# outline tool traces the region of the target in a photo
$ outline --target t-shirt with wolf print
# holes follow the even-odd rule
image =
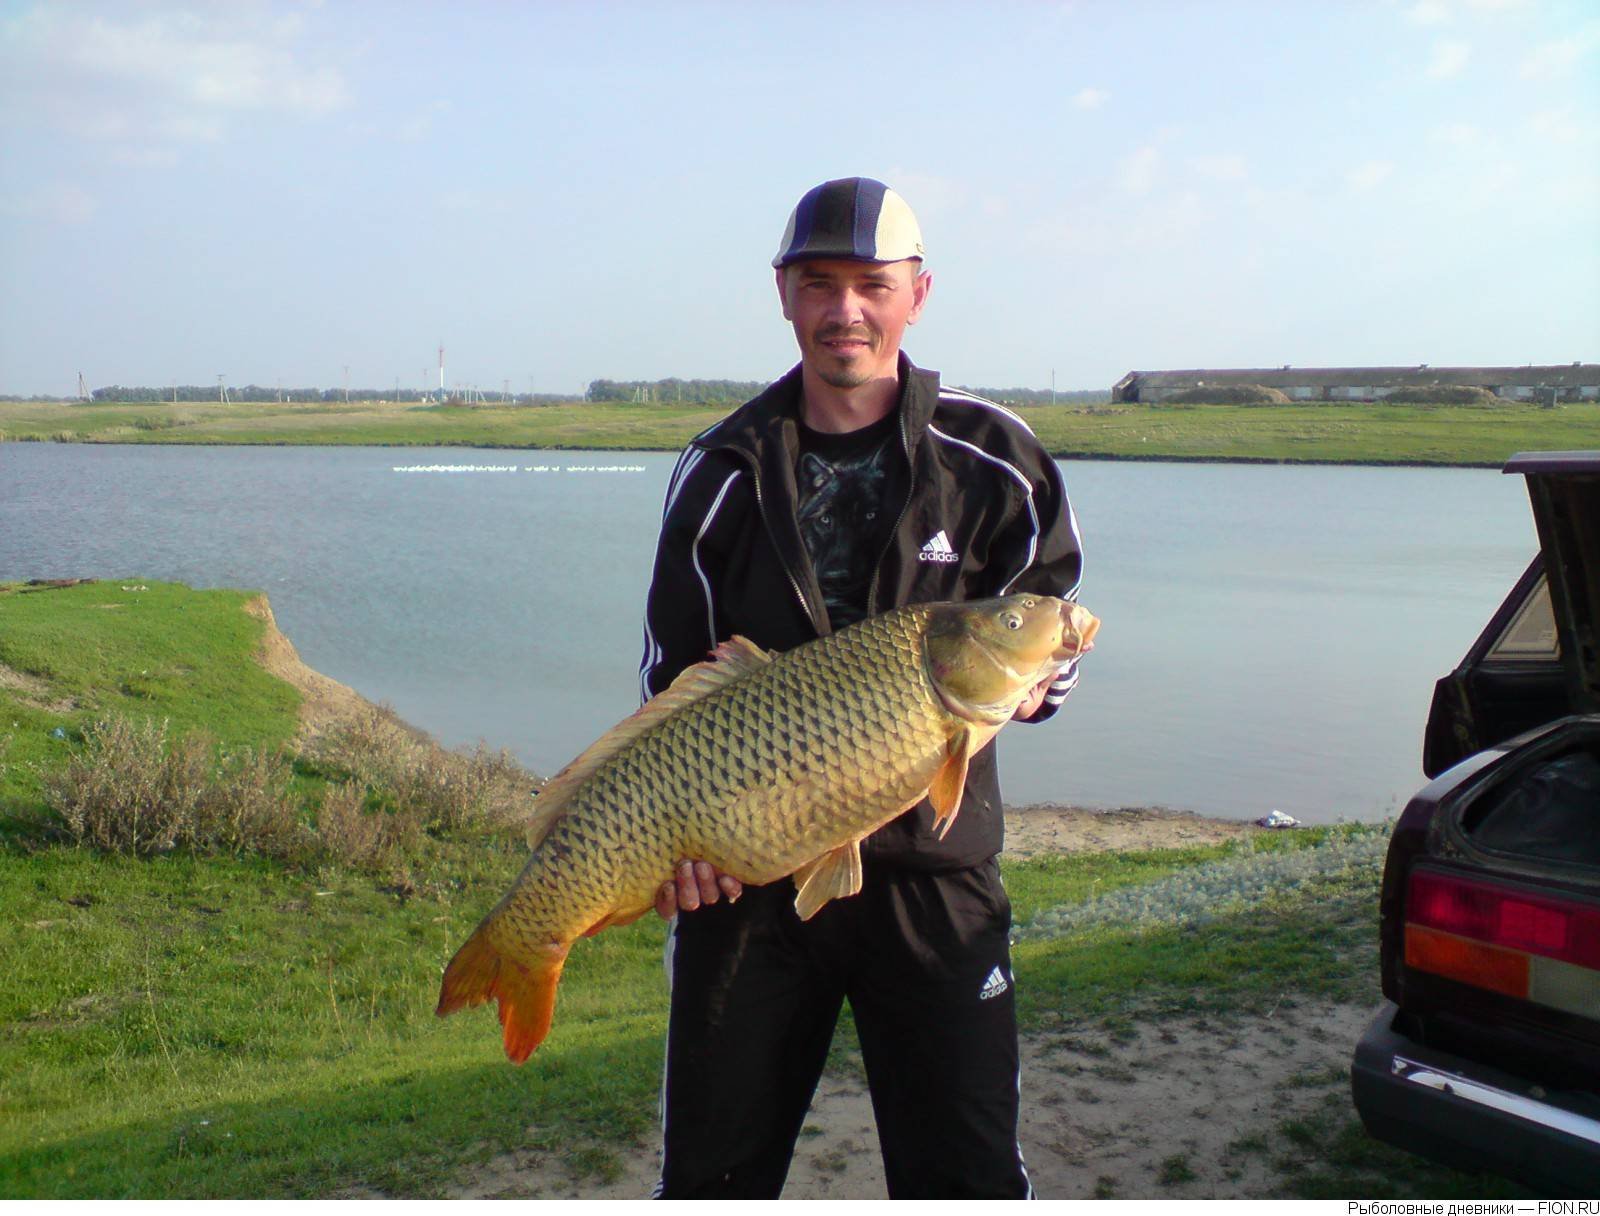
[[[899,482],[900,461],[894,460],[898,415],[893,412],[878,422],[854,432],[839,434],[816,431],[802,424],[796,470],[798,524],[835,631],[865,618],[871,578],[894,525],[893,491]]]

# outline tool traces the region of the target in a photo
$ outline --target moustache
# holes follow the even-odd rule
[[[848,340],[858,340],[871,343],[876,339],[872,330],[862,327],[854,327],[835,324],[823,327],[814,332],[814,340],[821,342],[843,339]]]

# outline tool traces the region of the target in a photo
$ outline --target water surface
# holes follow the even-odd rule
[[[1456,663],[1537,547],[1522,480],[1482,470],[1183,464],[1064,461],[1088,556],[1081,600],[1106,622],[1078,690],[1050,724],[1010,726],[1000,739],[1007,801],[1058,801],[1105,807],[1155,804],[1248,819],[1278,808],[1309,822],[1382,819],[1421,784],[1420,743],[1433,681]],[[266,590],[280,625],[309,663],[454,745],[482,739],[548,774],[636,706],[640,618],[671,455],[367,448],[116,446],[0,443],[0,578],[139,577]],[[474,466],[473,471],[396,471],[415,466]]]

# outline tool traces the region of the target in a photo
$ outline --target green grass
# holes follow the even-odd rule
[[[495,1153],[539,1146],[587,1176],[605,1178],[655,1120],[667,997],[660,959],[664,927],[653,917],[578,943],[567,967],[552,1036],[525,1067],[506,1063],[492,1011],[478,1008],[441,1021],[433,1016],[441,967],[519,871],[524,847],[504,834],[434,835],[409,859],[405,880],[328,865],[169,853],[143,860],[62,844],[38,799],[41,773],[64,762],[84,717],[108,709],[170,717],[251,745],[288,737],[296,701],[251,661],[261,627],[241,611],[246,595],[126,581],[54,590],[0,589],[0,661],[30,682],[0,685],[0,708],[12,737],[0,783],[11,814],[0,837],[0,904],[7,912],[0,962],[0,1196],[11,1198],[136,1197],[305,1197],[355,1193],[436,1196]],[[1017,943],[1018,1013],[1025,1030],[1074,1032],[1088,1026],[1118,1042],[1149,1017],[1178,1012],[1217,1017],[1314,998],[1376,999],[1376,869],[1332,875],[1196,927],[1095,928]],[[1017,919],[1230,856],[1309,848],[1344,828],[1309,830],[1207,848],[1040,858],[1004,867]],[[1303,1163],[1284,1175],[1300,1193],[1336,1193],[1341,1179],[1367,1180],[1372,1145],[1329,1112],[1336,1134],[1325,1151],[1289,1140]],[[1420,1173],[1423,1188],[1472,1192],[1456,1175]]]
[[[1432,464],[1497,466],[1516,451],[1593,447],[1600,406],[1582,402],[1549,408],[1509,402],[1469,406],[1343,403],[1260,406],[1196,405],[1035,406],[1019,410],[1056,456],[1119,458]],[[211,403],[129,403],[81,404],[0,402],[0,439],[128,443],[398,445],[674,451],[728,411],[726,407],[688,404],[575,403],[540,407],[395,405],[371,402],[345,404]]]
[[[291,686],[270,676],[249,658],[260,644],[265,624],[242,610],[254,594],[235,590],[198,591],[178,584],[150,582],[129,577],[56,588],[0,583],[0,831],[37,804],[43,769],[64,764],[85,726],[104,714],[122,714],[139,721],[168,719],[175,733],[204,729],[226,745],[271,749],[288,741],[294,732],[300,697]]]

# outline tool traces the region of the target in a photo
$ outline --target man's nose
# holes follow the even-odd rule
[[[830,320],[840,324],[853,325],[860,323],[863,318],[862,307],[863,297],[852,289],[843,288],[833,296]]]

